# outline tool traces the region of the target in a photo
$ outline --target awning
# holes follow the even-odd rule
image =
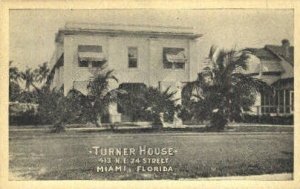
[[[260,76],[260,79],[269,85],[271,85],[278,81],[279,80],[281,79],[278,77],[266,77],[262,76],[261,78]]]
[[[181,51],[176,54],[170,53],[166,53],[166,59],[168,62],[175,63],[185,63],[186,59],[184,51]]]
[[[78,52],[78,56],[81,61],[105,61],[105,57],[103,53],[95,52]]]

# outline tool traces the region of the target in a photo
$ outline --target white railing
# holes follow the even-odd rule
[[[255,106],[257,115],[264,115],[268,114],[281,115],[289,115],[293,114],[294,110],[294,107],[291,105],[264,105],[262,106]]]

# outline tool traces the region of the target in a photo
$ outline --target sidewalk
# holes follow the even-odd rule
[[[242,176],[238,176],[220,177],[212,177],[192,179],[179,179],[182,180],[199,180],[203,181],[208,180],[247,180],[264,181],[280,181],[289,180],[293,180],[293,174],[291,173],[283,173],[279,174],[270,174],[260,175]]]
[[[253,129],[256,127],[262,127],[260,128],[266,127],[264,128],[273,127],[274,129],[278,128],[278,129],[282,128],[282,129],[286,128],[285,130],[288,128],[292,128],[295,126],[291,125],[278,125],[258,124],[237,123],[234,124],[230,124],[228,130],[224,132],[230,132],[231,129],[235,130],[236,128],[240,128],[249,127],[249,128],[253,127]],[[66,128],[67,131],[100,131],[111,130],[111,129],[108,125],[101,127],[93,127],[82,124],[84,125],[80,126],[76,125],[75,127],[71,125],[67,125]],[[46,126],[11,126],[9,127],[9,131],[43,131],[51,129],[52,128],[51,124]],[[181,130],[188,129],[200,129],[205,127],[205,125],[187,125],[175,126],[171,124],[166,123],[164,127],[166,129],[176,130],[177,129]],[[115,126],[116,131],[117,130],[123,130],[142,129],[150,129],[152,128],[150,124],[145,124],[137,125],[133,123],[133,125],[131,126],[125,126],[119,125]]]

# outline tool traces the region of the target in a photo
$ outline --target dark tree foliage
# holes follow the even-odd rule
[[[21,88],[18,84],[14,82],[10,82],[9,85],[9,101],[11,102],[18,101],[21,93]]]
[[[10,102],[14,101],[18,101],[18,99],[20,95],[22,89],[21,88],[18,82],[20,81],[20,73],[17,67],[12,66],[12,61],[10,61],[9,66],[9,100]]]
[[[67,96],[64,96],[62,88],[59,90],[55,89],[51,91],[44,91],[39,93],[38,111],[38,115],[41,124],[50,124],[54,125],[52,132],[60,132],[65,130],[65,125],[71,123],[81,123],[85,121],[85,110],[86,106],[82,100],[83,99],[80,93],[75,90],[70,91]]]
[[[119,89],[126,91],[126,93],[119,95],[119,99],[118,108],[119,112],[127,116],[132,120],[130,121],[151,121],[151,117],[149,117],[149,113],[145,110],[149,107],[147,107],[147,101],[145,97],[145,96],[147,89],[146,85],[139,83],[124,83],[119,86]]]
[[[109,70],[107,71],[104,69],[97,73],[97,74],[94,79],[89,82],[88,87],[88,95],[85,96],[85,100],[82,100],[86,102],[87,102],[88,106],[86,110],[88,114],[87,116],[90,120],[91,121],[95,123],[97,127],[101,127],[101,120],[104,116],[109,114],[109,105],[112,103],[117,103],[118,101],[118,96],[123,93],[124,93],[124,91],[119,89],[114,89],[110,90],[110,82],[111,80],[117,82],[118,82],[117,78],[113,75],[113,70]]]
[[[170,88],[165,89],[167,90],[161,91],[157,88],[151,87],[150,86],[146,92],[145,97],[147,105],[147,111],[150,111],[151,116],[154,122],[155,121],[156,121],[160,114],[161,113],[163,113],[164,121],[173,121],[175,110],[176,112],[176,107],[175,103],[177,99],[174,98],[176,91],[170,92]]]
[[[202,72],[198,74],[198,79],[187,84],[184,89],[183,94],[184,109],[189,109],[192,114],[193,119],[200,121],[210,120],[207,126],[210,130],[223,130],[229,121],[233,121],[239,119],[243,114],[243,112],[248,111],[255,101],[256,93],[263,92],[272,92],[272,88],[262,81],[258,79],[245,74],[243,71],[248,69],[249,52],[244,51],[226,50],[219,50],[215,47],[212,47],[210,51],[209,58],[211,66],[204,69]]]
[[[33,69],[28,68],[24,71],[20,71],[17,67],[12,66],[13,61],[10,61],[9,74],[9,98],[11,102],[16,101],[24,103],[37,103],[39,96],[42,87],[38,87],[37,84],[42,84],[45,80],[47,77],[49,73],[49,69],[47,63],[43,63],[43,64],[38,66],[38,68],[31,70]],[[24,82],[25,86],[25,89],[21,89],[20,82]]]
[[[174,114],[176,110],[175,101],[174,96],[176,92],[170,92],[170,88],[168,88],[164,91],[160,91],[158,88],[142,86],[135,88],[137,89],[132,89],[132,86],[129,85],[120,87],[128,92],[120,96],[120,105],[124,114],[134,119],[132,121],[149,121],[153,122],[154,127],[163,125],[162,121],[173,121]]]

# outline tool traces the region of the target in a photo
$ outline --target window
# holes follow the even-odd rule
[[[173,63],[165,61],[163,67],[166,69],[172,69],[173,67]]]
[[[88,67],[89,62],[87,61],[82,60],[80,61],[79,62],[79,67]]]
[[[276,90],[274,94],[266,94],[262,95],[261,102],[261,109],[263,114],[275,113],[276,114],[288,114],[293,113],[293,104],[294,102],[293,91],[289,90]]]
[[[91,61],[92,67],[101,67],[103,63],[102,61]]]
[[[279,113],[284,113],[284,91],[282,90],[279,91],[279,97],[278,95],[279,101]]]
[[[138,51],[137,47],[128,47],[128,67],[131,68],[137,68],[138,64]]]
[[[277,103],[276,99],[277,97],[272,94],[263,94],[261,99],[262,111],[263,114],[276,113],[277,111],[277,106],[275,104]]]
[[[294,112],[294,91],[290,91],[290,106],[291,112]]]
[[[106,61],[106,60],[103,53],[102,52],[102,46],[92,45],[79,45],[78,48],[78,59],[79,67],[101,67]]]
[[[284,100],[285,104],[285,113],[290,113],[290,91],[289,90],[285,90],[285,102]]]
[[[180,63],[174,63],[174,68],[177,69],[184,69],[185,65],[186,64]]]
[[[183,48],[163,48],[163,65],[164,69],[185,69],[185,64],[187,59],[185,53],[185,49]]]

